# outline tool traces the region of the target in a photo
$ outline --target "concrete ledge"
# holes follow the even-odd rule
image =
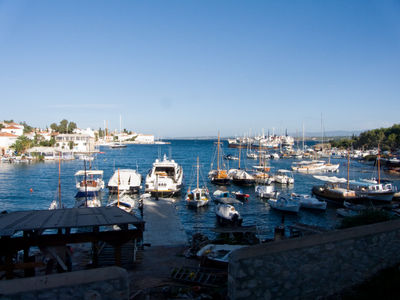
[[[279,241],[239,249],[233,252],[230,256],[230,262],[236,262],[242,260],[274,253],[287,251],[295,249],[310,247],[323,244],[362,237],[400,229],[400,220],[395,220],[384,222],[361,226],[345,229],[337,230],[320,234],[313,235],[302,237]]]
[[[49,275],[10,280],[4,280],[0,281],[0,295],[9,295],[25,293],[44,290],[55,289],[63,287],[82,285],[86,285],[91,283],[114,280],[120,280],[128,282],[128,274],[126,270],[122,268],[113,266],[114,267],[99,268],[95,269]]]

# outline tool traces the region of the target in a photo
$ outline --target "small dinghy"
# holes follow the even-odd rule
[[[221,225],[240,226],[241,226],[243,220],[240,215],[238,211],[235,208],[235,207],[229,204],[218,204],[215,211],[218,223]]]
[[[233,195],[235,195],[236,199],[243,201],[247,201],[250,196],[249,194],[243,193],[242,191],[238,191],[236,192],[232,192]]]

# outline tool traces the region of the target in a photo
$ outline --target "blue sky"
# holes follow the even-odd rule
[[[216,135],[218,130],[225,136],[272,129],[279,133],[301,131],[303,122],[307,131],[321,131],[321,113],[325,130],[361,130],[389,126],[400,121],[400,1],[203,1],[36,1],[0,0],[0,119],[12,119],[43,127],[64,118],[75,122],[81,127],[100,128],[107,119],[109,128],[118,129],[120,114],[124,128],[163,137],[205,136]]]

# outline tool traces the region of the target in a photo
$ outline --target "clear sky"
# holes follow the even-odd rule
[[[254,132],[275,128],[277,133],[301,131],[303,122],[307,131],[321,131],[321,114],[325,130],[361,130],[389,126],[400,121],[400,1],[387,0],[333,1],[236,1],[232,0],[130,1],[51,1],[0,0],[0,119],[11,119],[42,127],[65,118],[77,123],[79,127],[103,128],[105,119],[110,129],[118,129],[120,114],[124,128],[161,137],[205,136],[216,135],[218,131],[224,136]]]

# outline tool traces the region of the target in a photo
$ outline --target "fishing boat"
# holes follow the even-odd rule
[[[222,225],[222,226],[226,225],[235,226],[241,226],[243,220],[240,215],[238,211],[235,208],[235,207],[229,204],[218,204],[216,207],[215,211],[217,219],[218,224]]]
[[[300,208],[300,204],[299,201],[294,200],[290,195],[281,195],[276,199],[271,198],[267,201],[270,206],[275,209],[280,211],[294,213],[298,213]]]
[[[281,184],[294,184],[294,180],[292,172],[288,170],[283,169],[279,169],[273,177],[274,178],[274,182]]]
[[[319,200],[319,199],[306,194],[302,194],[292,193],[291,196],[293,200],[295,200],[299,201],[301,209],[302,208],[314,209],[319,210],[326,210],[327,204],[327,202],[323,200]]]
[[[152,168],[149,172],[146,177],[145,184],[145,193],[151,193],[152,196],[174,196],[180,194],[182,186],[183,178],[183,171],[182,167],[173,160],[169,160],[165,154],[162,160],[156,159],[153,164]]]
[[[141,187],[142,176],[136,170],[132,169],[119,169],[114,172],[107,185],[110,194],[116,194],[118,189],[120,192],[131,193],[137,193],[140,191]]]
[[[218,132],[217,152],[216,156],[217,164],[217,169],[213,170],[213,162],[211,165],[211,170],[208,174],[211,183],[218,185],[229,185],[230,183],[230,179],[227,172],[226,168],[221,168],[220,161],[220,136]],[[226,167],[223,165],[222,163],[222,167]]]
[[[75,173],[76,183],[76,187],[78,191],[75,197],[77,198],[82,197],[94,197],[98,196],[104,187],[103,174],[103,170],[88,170],[80,170]]]
[[[196,188],[192,190],[191,191],[189,187],[187,194],[185,198],[189,207],[195,207],[195,208],[207,205],[210,199],[210,197],[208,189],[204,183],[203,187],[200,187],[199,183],[200,171],[199,159],[197,156],[196,175],[197,173],[196,180]]]

